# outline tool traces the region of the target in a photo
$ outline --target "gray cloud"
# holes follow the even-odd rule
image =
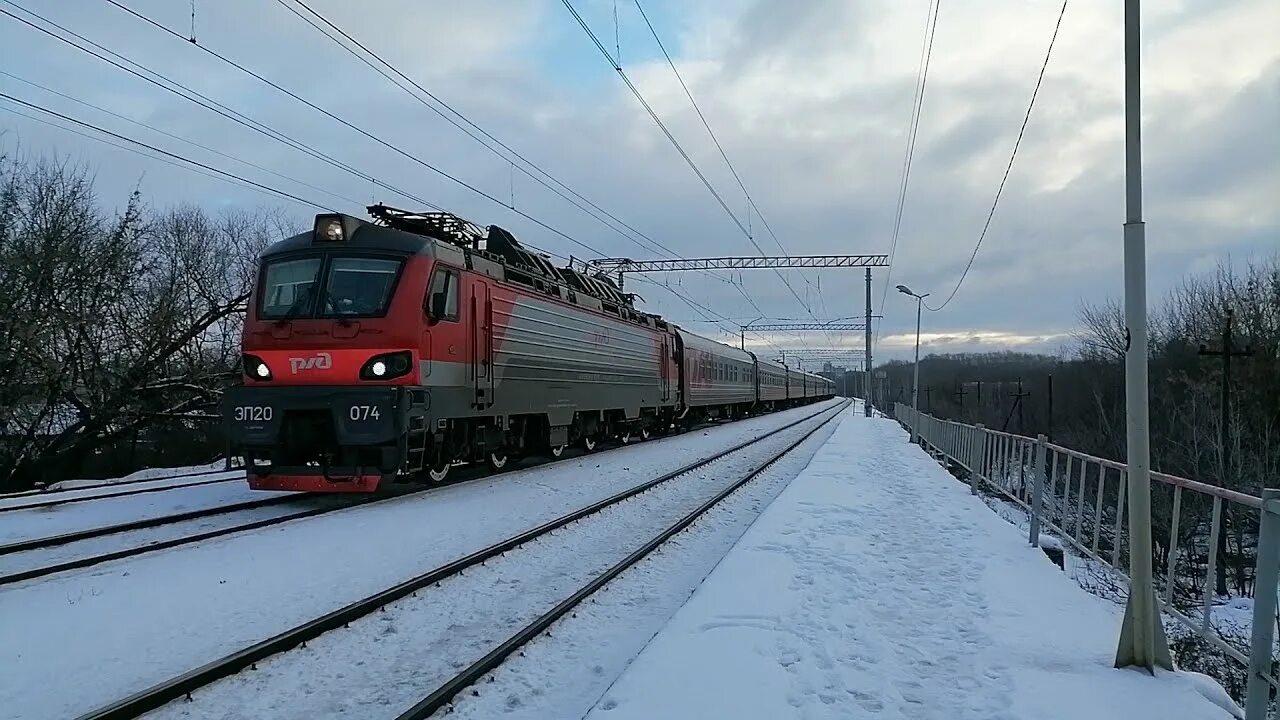
[[[647,5],[704,110],[775,231],[792,253],[887,251],[924,17],[924,4],[882,6],[831,2]],[[623,219],[686,256],[754,253],[564,13],[533,2],[454,2],[423,8],[385,1],[371,4],[316,3],[323,11],[493,133]],[[1078,301],[1119,295],[1123,167],[1119,47],[1111,8],[1073,6],[995,222],[963,290],[945,312],[924,317],[931,349],[1057,348],[1072,325]],[[1277,17],[1271,3],[1253,0],[1155,9],[1149,30],[1146,168],[1152,297],[1209,255],[1272,252],[1277,244],[1279,50],[1268,46],[1201,58],[1202,72],[1185,73],[1177,54],[1203,52],[1186,37],[1193,27],[1212,42],[1244,24],[1263,25]],[[1017,130],[1056,10],[1052,3],[971,3],[948,4],[942,13],[893,280],[942,296],[950,290],[974,245]],[[351,59],[274,3],[238,2],[199,5],[196,34],[206,43],[479,187],[530,212],[610,255],[649,254],[522,177],[438,117]],[[384,179],[482,222],[506,225],[530,242],[567,255],[587,253],[324,118],[100,3],[82,2],[39,10]],[[5,69],[364,201],[411,204],[39,37],[7,20],[0,22],[0,40],[17,60]],[[144,190],[155,203],[262,204],[259,196],[2,114],[6,145],[81,155],[98,168],[104,202],[119,202],[145,172]],[[741,219],[746,205],[669,71],[651,49],[631,43],[628,70]],[[820,317],[862,314],[860,272],[785,272]],[[666,277],[682,292],[730,317],[749,319],[759,314],[726,282],[691,274]],[[743,273],[741,282],[768,315],[801,318],[806,314],[772,273]],[[882,338],[915,332],[909,301],[889,293]],[[662,289],[636,284],[651,307],[684,322],[702,317]],[[153,0],[129,4],[185,31],[187,8]],[[5,90],[83,116],[83,110],[3,79]],[[590,22],[603,22],[608,8],[582,3]],[[777,249],[754,217],[751,228],[765,250]],[[886,339],[883,349],[893,356],[910,351]],[[1266,44],[1257,33],[1238,43]]]

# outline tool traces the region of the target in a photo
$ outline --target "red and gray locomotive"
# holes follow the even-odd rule
[[[610,279],[554,266],[546,257],[526,250],[510,233],[496,225],[483,229],[448,213],[413,213],[379,205],[368,208],[373,223],[343,214],[317,215],[313,230],[277,242],[262,253],[256,286],[250,297],[243,333],[243,383],[229,389],[224,401],[229,451],[244,458],[252,488],[325,492],[371,492],[395,482],[442,481],[455,463],[484,462],[497,471],[515,457],[539,453],[557,458],[572,443],[591,451],[602,440],[629,442],[708,419],[739,417],[832,397],[833,382],[690,333],[653,314],[640,312]]]

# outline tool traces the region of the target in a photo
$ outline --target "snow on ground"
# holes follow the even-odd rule
[[[244,473],[241,469],[223,472],[188,476],[181,478],[164,477],[122,485],[113,481],[107,486],[96,485],[81,489],[63,491],[4,496],[0,496],[0,509],[35,507],[46,503],[85,498],[95,499],[106,498],[119,493],[127,493],[138,494],[133,491],[154,488],[181,487],[185,485],[206,483],[211,480],[244,478]]]
[[[166,468],[145,468],[118,478],[102,479],[74,479],[57,482],[48,486],[45,491],[63,491],[75,489],[89,489],[124,483],[134,483],[141,480],[153,478],[162,479],[180,475],[225,469],[226,460],[220,459],[206,464],[189,466]]]
[[[116,551],[140,547],[175,538],[187,537],[219,529],[246,524],[265,519],[297,514],[315,508],[346,504],[351,498],[336,496],[304,496],[284,503],[244,509],[233,512],[87,539],[59,545],[0,556],[0,577],[30,569],[45,567],[81,558],[97,556]]]
[[[572,616],[553,624],[550,636],[542,635],[524,648],[524,654],[511,657],[493,673],[494,682],[479,685],[477,696],[467,692],[458,697],[448,717],[460,720],[485,720],[498,717],[533,718],[581,718],[622,671],[683,604],[761,512],[806,465],[839,424],[839,419],[827,424],[781,460],[707,512],[704,516],[582,603]],[[862,412],[853,408],[844,414]]]
[[[0,513],[0,545],[30,539],[50,537],[65,533],[222,506],[296,493],[252,491],[245,480],[240,481],[221,483],[113,498],[105,498],[53,506],[11,510]]]
[[[307,648],[284,653],[258,663],[257,667],[194,693],[192,702],[175,702],[149,718],[247,718],[389,717],[412,706],[453,675],[633,551],[649,539],[830,416],[829,412],[746,450],[620,503],[430,588],[386,606],[381,611],[309,642]],[[680,553],[680,563],[709,566],[715,559]],[[631,641],[637,650],[657,627]],[[676,607],[688,594],[687,587],[676,601]],[[561,711],[546,717],[567,717]]]
[[[77,715],[264,638],[569,511],[818,411],[823,405],[815,405],[715,427],[320,516],[0,588],[0,709],[21,718],[61,718]]]
[[[860,717],[955,720],[1106,720],[1221,720],[1232,716],[1202,695],[1203,676],[1161,672],[1157,677],[1111,667],[1123,609],[1083,591],[1022,536],[923,453],[907,444],[906,432],[892,422],[847,414],[829,443],[762,515],[696,592],[597,703],[588,717],[594,720],[727,717],[748,719]]]

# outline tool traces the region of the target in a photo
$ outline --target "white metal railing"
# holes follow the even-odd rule
[[[1162,610],[1248,669],[1247,720],[1264,719],[1272,688],[1280,688],[1273,648],[1277,614],[1276,591],[1280,565],[1280,490],[1265,490],[1262,498],[1167,474],[1151,472],[1153,488],[1165,488],[1170,495],[1169,538],[1159,600]],[[1026,509],[1030,518],[1029,543],[1038,545],[1042,524],[1087,556],[1123,574],[1123,549],[1127,540],[1124,523],[1128,466],[1048,442],[1044,435],[1033,438],[937,418],[897,402],[894,416],[911,434],[911,439],[945,462],[965,471],[974,495],[984,484]],[[1215,579],[1224,506],[1229,502],[1258,517],[1258,538],[1254,568],[1253,624],[1248,656],[1223,638],[1212,622]],[[1191,558],[1181,558],[1179,528],[1183,506],[1188,502],[1211,503],[1209,536],[1205,549],[1203,593],[1198,596],[1199,618],[1194,618],[1177,608],[1175,600],[1188,598],[1200,575]]]

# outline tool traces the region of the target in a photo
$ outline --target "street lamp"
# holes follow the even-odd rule
[[[921,309],[923,298],[927,297],[929,293],[921,294],[917,294],[913,292],[905,285],[900,284],[895,287],[899,292],[917,299],[917,320],[916,335],[912,405],[913,411],[918,412],[919,363],[920,324],[921,322]]]

